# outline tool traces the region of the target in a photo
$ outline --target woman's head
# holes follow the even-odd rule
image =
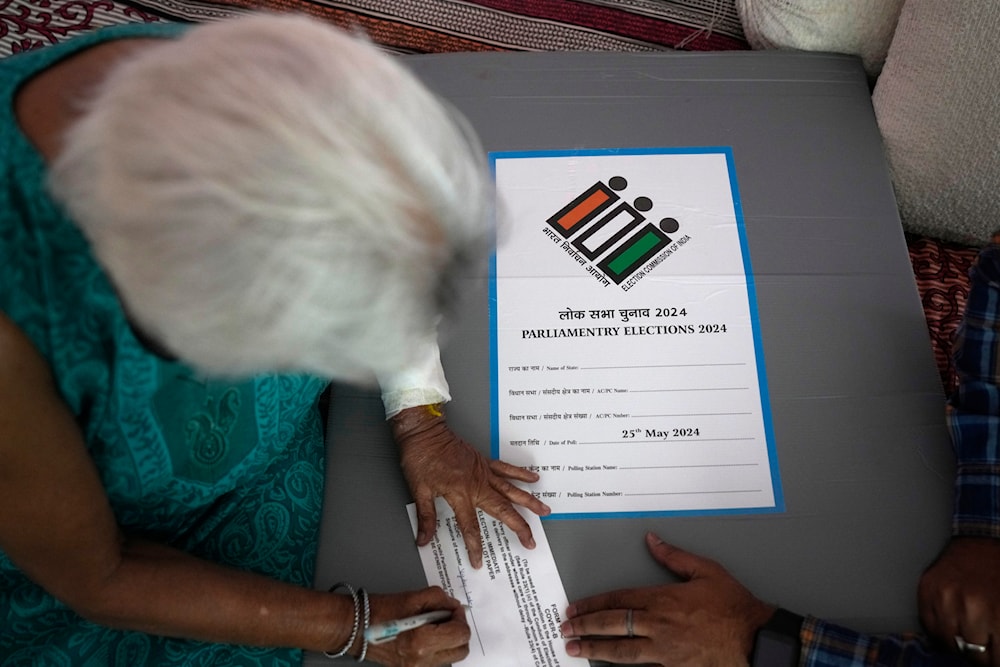
[[[111,72],[70,132],[52,170],[51,189],[85,233],[136,323],[178,356],[207,371],[234,374],[271,370],[304,370],[346,380],[363,380],[373,372],[393,372],[408,354],[408,343],[434,327],[436,293],[444,271],[457,255],[483,242],[491,191],[481,148],[462,120],[395,61],[364,40],[305,17],[260,15],[191,28],[183,37],[144,49]]]

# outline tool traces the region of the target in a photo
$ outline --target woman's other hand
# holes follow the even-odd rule
[[[533,548],[535,544],[529,526],[513,505],[520,505],[539,515],[547,515],[551,509],[530,493],[512,484],[510,480],[532,483],[538,480],[537,473],[497,460],[489,460],[450,430],[444,417],[428,406],[419,406],[402,411],[390,420],[394,437],[400,448],[402,469],[415,501],[418,520],[417,544],[421,546],[429,543],[436,529],[435,497],[442,495],[453,509],[468,552],[471,565],[478,569],[482,564],[482,543],[476,509],[480,508],[512,529],[526,548]]]

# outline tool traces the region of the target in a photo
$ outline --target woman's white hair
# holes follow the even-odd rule
[[[192,28],[180,38],[144,49],[113,70],[68,134],[50,176],[51,191],[86,234],[136,325],[179,357],[210,373],[243,374],[269,370],[302,370],[344,380],[369,380],[374,373],[393,373],[412,356],[411,346],[434,330],[436,293],[443,273],[459,251],[483,240],[491,192],[483,152],[462,118],[433,95],[406,69],[364,39],[303,16],[256,15]]]

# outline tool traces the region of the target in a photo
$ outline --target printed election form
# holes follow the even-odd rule
[[[497,246],[491,269],[492,443],[494,456],[539,472],[542,480],[529,488],[552,507],[554,517],[686,513],[783,511],[781,487],[772,434],[765,372],[749,253],[744,233],[732,154],[728,148],[491,153],[498,192]]]
[[[436,498],[438,526],[432,542],[418,550],[429,585],[437,585],[467,606],[466,617],[472,633],[469,656],[460,664],[470,667],[588,667],[588,660],[568,656],[565,651],[565,640],[559,631],[568,601],[539,518],[530,512],[521,511],[532,532],[537,546],[531,550],[524,548],[515,535],[498,520],[477,510],[483,544],[483,566],[475,571],[468,563],[467,552],[452,510],[443,498]],[[414,503],[406,506],[415,535],[417,522]]]

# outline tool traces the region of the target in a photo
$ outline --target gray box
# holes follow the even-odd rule
[[[597,53],[461,54],[409,57],[405,61],[425,82],[467,115],[489,151],[631,147],[731,146],[756,287],[772,413],[786,512],[775,514],[547,521],[543,524],[570,600],[614,588],[659,584],[673,579],[647,555],[642,536],[649,529],[683,548],[717,559],[761,599],[868,632],[917,630],[916,595],[917,578],[949,538],[954,463],[944,422],[944,403],[863,71],[857,58],[837,55],[771,52],[720,52],[641,55]],[[331,404],[326,500],[315,584],[321,589],[343,579],[379,593],[426,586],[404,507],[409,498],[377,394],[338,386]],[[488,455],[491,412],[486,268],[465,277],[462,302],[441,343],[454,401],[446,409],[452,428]],[[321,664],[308,654],[306,664]]]

